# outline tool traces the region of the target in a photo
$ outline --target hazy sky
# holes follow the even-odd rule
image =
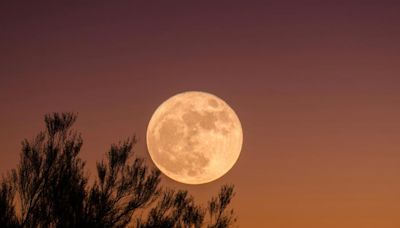
[[[400,3],[396,1],[280,1],[265,3],[253,1],[150,1],[142,4],[131,1],[84,1],[74,3],[2,1],[0,9],[0,173],[16,167],[19,157],[21,139],[31,139],[38,131],[44,128],[43,117],[45,113],[57,111],[72,111],[80,114],[75,128],[83,133],[84,145],[81,157],[86,160],[91,176],[95,174],[95,162],[101,159],[111,144],[136,134],[139,138],[137,149],[139,155],[149,158],[145,150],[145,134],[148,121],[159,104],[172,95],[186,90],[201,90],[215,94],[228,102],[237,113],[242,122],[244,133],[244,146],[238,162],[226,176],[210,184],[191,186],[177,183],[165,177],[163,181],[167,186],[188,189],[201,201],[209,198],[224,183],[235,183],[237,193],[233,205],[237,213],[239,227],[304,228],[400,228]]]

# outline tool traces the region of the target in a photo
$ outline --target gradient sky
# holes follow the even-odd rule
[[[169,187],[189,189],[198,200],[205,202],[224,183],[235,183],[237,193],[233,204],[241,227],[301,228],[400,228],[400,3],[396,1],[365,1],[280,1],[265,3],[246,1],[148,1],[144,3],[120,1],[82,1],[73,3],[1,1],[0,9],[0,173],[16,167],[23,138],[31,139],[39,130],[44,129],[43,117],[45,113],[57,111],[72,111],[80,114],[75,128],[83,133],[84,145],[81,155],[86,161],[92,177],[95,173],[95,162],[101,159],[111,144],[136,134],[139,138],[137,149],[139,155],[150,159],[145,149],[145,134],[148,121],[159,104],[172,95],[186,90],[200,90],[215,94],[229,103],[241,119],[244,131],[244,145],[240,158],[232,170],[222,178],[209,184],[194,186],[179,184],[163,176],[163,183]]]

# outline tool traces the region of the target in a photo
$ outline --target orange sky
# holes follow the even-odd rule
[[[327,3],[288,1],[277,3],[252,3],[248,1],[192,2],[152,2],[148,4],[89,1],[79,4],[43,3],[39,4],[4,1],[0,6],[0,173],[16,167],[19,157],[20,143],[23,138],[32,138],[43,126],[43,114],[55,111],[72,111],[80,113],[76,128],[83,133],[84,141],[82,156],[94,176],[96,161],[100,160],[111,143],[119,141],[136,133],[139,138],[138,153],[149,159],[145,151],[145,132],[148,121],[159,104],[172,95],[186,90],[200,90],[210,92],[226,100],[238,114],[244,128],[244,146],[238,162],[226,176],[212,183],[198,186],[187,186],[163,177],[163,183],[168,186],[188,189],[199,199],[204,201],[224,183],[235,183],[237,194],[233,205],[237,213],[239,227],[306,228],[400,228],[400,79],[400,4],[393,1],[338,1]]]

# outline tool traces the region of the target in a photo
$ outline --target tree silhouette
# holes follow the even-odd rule
[[[78,117],[72,113],[53,113],[45,116],[46,130],[39,133],[32,141],[24,140],[22,144],[22,150],[18,167],[7,174],[3,179],[0,185],[0,227],[124,227],[129,226],[146,228],[153,227],[205,227],[220,228],[227,227],[235,222],[233,210],[226,210],[234,194],[233,185],[223,185],[217,197],[211,198],[206,207],[196,204],[194,199],[187,191],[166,189],[160,186],[160,171],[156,169],[149,169],[143,159],[137,157],[132,150],[137,141],[134,137],[125,141],[112,145],[106,156],[105,160],[97,163],[97,176],[93,183],[89,185],[89,179],[84,173],[85,162],[80,159],[79,155],[83,142],[81,135],[71,128]]]

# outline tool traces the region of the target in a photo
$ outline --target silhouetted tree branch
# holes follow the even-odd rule
[[[219,193],[217,198],[213,197],[210,202],[209,200],[208,206],[210,218],[210,223],[208,227],[213,228],[220,228],[227,227],[237,220],[235,219],[234,214],[233,208],[227,212],[226,211],[227,208],[230,203],[230,202],[234,195],[234,186],[232,185],[223,185]]]

